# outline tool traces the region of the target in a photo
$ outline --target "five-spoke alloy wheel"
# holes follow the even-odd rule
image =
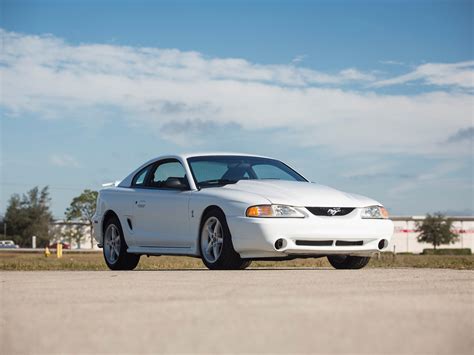
[[[203,218],[200,236],[200,246],[201,256],[204,263],[209,269],[244,269],[250,265],[251,261],[240,258],[240,255],[234,250],[231,235],[224,214],[221,210],[213,209],[206,213]]]
[[[109,224],[105,232],[104,237],[104,255],[108,262],[112,264],[116,263],[120,254],[120,247],[121,243],[120,238],[120,234],[117,227],[113,224]]]
[[[104,226],[103,251],[105,261],[108,267],[113,270],[133,270],[137,265],[140,259],[140,255],[131,254],[126,251],[128,247],[124,239],[121,224],[117,217],[114,216],[107,219]]]
[[[213,217],[208,218],[203,227],[202,235],[201,240],[201,248],[203,252],[203,256],[208,262],[212,263],[216,262],[219,258],[222,251],[223,243],[223,235],[222,226],[217,217],[211,216]]]

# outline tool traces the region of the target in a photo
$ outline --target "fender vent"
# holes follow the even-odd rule
[[[130,229],[131,230],[133,230],[133,227],[132,222],[130,218],[127,218],[127,222]]]
[[[310,211],[313,215],[322,216],[334,217],[347,215],[348,214],[352,212],[355,208],[341,207],[306,207],[306,209]]]

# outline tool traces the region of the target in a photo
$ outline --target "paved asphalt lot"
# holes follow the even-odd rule
[[[471,353],[474,349],[474,271],[421,269],[367,269],[355,271],[340,271],[324,269],[259,269],[243,271],[213,271],[201,270],[117,272],[0,272],[0,353],[143,353],[147,352],[252,353],[436,353],[454,354]]]

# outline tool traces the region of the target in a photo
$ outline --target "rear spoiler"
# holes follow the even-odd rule
[[[110,182],[102,184],[102,187],[115,187],[119,185],[121,181],[117,181],[119,180],[112,182]]]

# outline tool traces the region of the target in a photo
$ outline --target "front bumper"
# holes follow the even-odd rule
[[[284,257],[294,255],[326,255],[337,254],[369,256],[376,252],[386,249],[393,233],[393,221],[386,219],[361,219],[358,213],[352,213],[346,216],[329,217],[312,215],[305,218],[252,218],[240,216],[227,218],[235,250],[239,253],[242,258],[265,258]],[[284,240],[283,246],[277,249],[275,243],[279,238]]]

